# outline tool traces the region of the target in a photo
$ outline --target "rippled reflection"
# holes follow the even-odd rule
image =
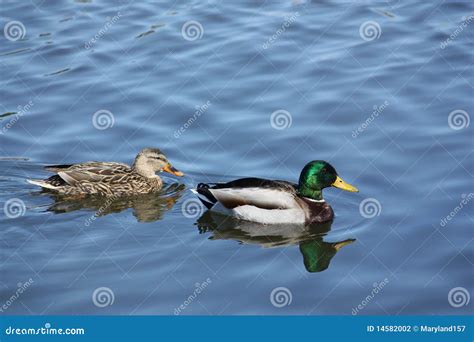
[[[56,214],[60,214],[83,209],[95,210],[95,217],[101,217],[113,213],[117,213],[125,210],[131,208],[134,216],[138,222],[151,222],[159,220],[163,218],[164,213],[171,209],[181,196],[186,185],[174,183],[164,187],[159,193],[133,196],[114,199],[109,199],[102,197],[90,197],[79,199],[62,196],[45,190],[35,193],[37,195],[48,194],[55,201],[47,210]]]
[[[324,271],[329,267],[330,263],[333,258],[341,248],[355,241],[355,239],[348,239],[336,242],[325,241],[324,237],[331,229],[332,222],[322,224],[306,226],[298,225],[264,225],[256,223],[237,220],[231,217],[225,216],[207,211],[197,221],[198,228],[200,233],[212,232],[211,240],[233,240],[247,244],[256,244],[266,248],[298,245],[303,258],[303,262],[307,271],[312,273]]]

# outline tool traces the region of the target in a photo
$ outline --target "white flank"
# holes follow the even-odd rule
[[[298,206],[293,195],[293,194],[284,191],[273,189],[268,189],[255,187],[253,188],[235,188],[213,189],[209,189],[209,190],[217,200],[224,203],[228,201],[232,202],[239,201],[252,205],[265,207],[268,206],[273,206],[281,208],[297,208]]]
[[[292,209],[273,209],[271,210],[258,208],[250,205],[243,206],[237,207],[232,210],[232,216],[244,220],[266,224],[305,224],[305,215],[302,209],[298,208]]]
[[[222,204],[218,202],[209,210],[222,214],[235,217],[235,218],[247,221],[265,224],[305,224],[305,214],[301,208],[287,209],[264,209],[249,205],[240,206],[233,209],[225,208]]]
[[[217,213],[232,216],[238,219],[264,224],[305,224],[305,213],[295,200],[293,194],[283,191],[275,189],[267,189],[255,187],[256,188],[236,188],[214,189],[208,189],[218,201],[210,210]],[[248,204],[229,209],[224,206],[221,202],[227,201],[232,202],[236,201]],[[192,192],[205,201],[209,203],[209,200],[192,188]],[[275,206],[281,209],[263,209],[258,206]]]

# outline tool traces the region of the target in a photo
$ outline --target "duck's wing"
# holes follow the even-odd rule
[[[56,173],[62,171],[82,170],[91,168],[106,169],[114,169],[120,171],[121,169],[124,173],[131,168],[127,164],[112,162],[104,162],[90,161],[88,162],[73,164],[67,164],[53,165],[45,166],[45,170]]]
[[[241,206],[248,205],[257,207],[263,209],[287,209],[294,208],[298,206],[296,199],[297,198],[296,185],[289,182],[277,180],[270,180],[258,178],[244,178],[226,183],[208,184],[200,183],[195,191],[206,206],[210,208],[218,202],[228,209],[232,209]]]
[[[74,185],[80,182],[102,182],[107,183],[120,182],[125,177],[130,176],[131,170],[129,166],[125,164],[108,162],[86,162],[86,163],[67,165],[57,165],[46,168],[50,171],[56,172],[64,181],[70,185]]]

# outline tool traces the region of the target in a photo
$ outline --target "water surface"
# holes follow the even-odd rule
[[[401,2],[397,1],[251,1],[235,3],[212,1],[65,1],[1,2],[2,27],[15,20],[21,23],[19,36],[0,36],[1,97],[0,102],[0,204],[20,210],[0,213],[0,302],[3,314],[355,314],[466,314],[472,311],[472,303],[457,304],[449,294],[453,288],[462,287],[461,297],[472,292],[473,240],[473,125],[468,123],[473,113],[472,35],[474,8],[472,1]],[[226,181],[247,175],[296,181],[303,166],[312,159],[328,160],[344,179],[360,188],[358,195],[327,188],[325,195],[337,214],[333,223],[316,227],[260,226],[200,213],[189,190],[199,182]],[[101,200],[70,202],[42,193],[25,179],[47,177],[43,165],[94,160],[130,162],[142,147],[161,147],[175,166],[187,173],[185,178],[164,177],[167,187],[162,193],[138,199],[125,199],[103,207]],[[451,220],[442,220],[456,210]]]

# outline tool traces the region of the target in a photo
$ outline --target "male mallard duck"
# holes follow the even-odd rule
[[[336,170],[328,162],[317,160],[308,163],[301,172],[298,185],[286,181],[255,178],[244,178],[225,183],[207,184],[200,183],[193,192],[197,194],[202,203],[210,210],[220,212],[244,220],[267,224],[306,224],[327,222],[333,219],[334,213],[330,205],[325,202],[322,195],[322,189],[331,186],[351,192],[358,192],[357,188],[343,181],[337,174]]]
[[[183,173],[174,168],[160,150],[156,148],[144,148],[136,157],[132,167],[126,164],[113,162],[89,162],[67,165],[59,165],[47,166],[46,170],[54,172],[57,174],[43,180],[27,180],[28,182],[65,195],[76,196],[91,195],[116,196],[142,194],[155,192],[161,189],[163,183],[160,177],[154,173],[163,171],[168,172],[177,176],[183,176]]]

